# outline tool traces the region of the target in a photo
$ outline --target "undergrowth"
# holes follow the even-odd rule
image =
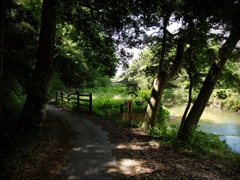
[[[190,142],[184,145],[177,140],[177,136],[179,127],[178,125],[166,125],[165,122],[169,117],[169,112],[164,106],[160,106],[159,112],[158,121],[155,127],[149,129],[148,133],[155,136],[159,137],[161,139],[161,143],[169,144],[173,146],[177,149],[181,149],[190,151],[193,153],[216,157],[225,159],[226,158],[234,160],[235,159],[239,159],[240,155],[232,152],[228,146],[223,142],[219,139],[217,135],[210,134],[200,131],[196,130]],[[131,94],[126,90],[126,85],[119,83],[114,83],[106,87],[90,88],[79,89],[80,92],[89,93],[93,93],[93,104],[92,111],[93,109],[93,114],[99,117],[110,118],[111,114],[118,113],[120,112],[120,104],[126,104],[126,101],[131,98],[133,101],[133,111],[138,110],[142,110],[146,108],[148,99],[150,95],[150,91],[141,91]],[[116,119],[111,119],[115,124],[136,127],[141,127],[141,122],[131,121],[130,125],[128,121],[123,121]],[[127,107],[125,105],[123,110],[127,111]]]
[[[36,154],[37,154],[40,149],[38,147],[39,143],[43,142],[49,138],[49,136],[47,132],[41,129],[38,130],[23,132],[20,136],[16,137],[16,135],[9,135],[8,144],[5,144],[5,148],[1,148],[1,154],[4,153],[4,154],[3,158],[1,155],[1,164],[0,168],[1,172],[0,179],[2,178],[4,179],[10,176],[14,176],[12,175],[20,173],[23,167],[24,162],[27,162],[32,157]]]
[[[160,141],[160,143],[164,143],[172,146],[179,150],[185,150],[190,151],[194,154],[198,154],[205,155],[211,158],[216,158],[222,161],[223,159],[228,160],[235,164],[236,164],[240,165],[239,161],[238,161],[240,157],[240,154],[232,152],[230,148],[230,147],[227,146],[225,142],[221,141],[217,135],[207,133],[197,130],[194,132],[193,136],[189,142],[187,143],[183,143],[179,141],[178,141],[177,137],[179,126],[180,125],[171,125],[161,126],[157,125],[157,126],[149,129],[147,133],[159,137]]]

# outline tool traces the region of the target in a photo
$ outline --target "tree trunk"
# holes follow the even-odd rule
[[[161,80],[160,82],[159,78],[155,78],[153,85],[153,87],[150,99],[144,116],[144,120],[142,124],[142,128],[144,131],[148,130],[149,126],[149,125],[154,128],[157,117],[157,116],[159,109],[160,103],[164,88],[164,84],[161,84]]]
[[[181,131],[179,131],[178,138],[180,141],[187,142],[191,139],[192,135],[195,130],[199,120],[211,95],[218,78],[227,60],[231,54],[240,38],[240,29],[239,26],[237,30],[237,28],[232,28],[230,35],[225,43],[221,48],[217,57],[212,65],[206,78],[201,89],[199,94],[197,98],[186,119]]]
[[[150,99],[145,113],[142,125],[142,129],[145,131],[148,130],[149,126],[149,125],[153,127],[155,126],[155,122],[156,122],[160,104],[161,98],[163,93],[164,87],[163,83],[165,82],[163,78],[164,78],[163,75],[164,74],[163,69],[163,63],[166,51],[167,31],[167,27],[171,13],[165,15],[164,20],[163,33],[162,46],[160,58],[158,68],[158,75],[155,79],[153,83],[153,86]]]
[[[186,108],[182,117],[181,123],[179,128],[179,132],[181,132],[186,119],[188,113],[191,106],[192,100],[192,92],[194,84],[193,70],[193,61],[192,57],[193,53],[193,39],[192,41],[189,48],[188,52],[188,56],[187,57],[189,61],[188,74],[190,82],[189,86],[188,97],[188,102]]]
[[[172,66],[166,71],[159,72],[160,75],[161,73],[161,77],[159,76],[155,79],[151,95],[145,114],[142,125],[142,129],[146,131],[149,127],[149,125],[153,127],[154,127],[155,123],[156,122],[162,95],[164,90],[165,85],[168,80],[173,78],[176,74],[182,65],[184,60],[184,48],[186,43],[186,39],[185,36],[183,36],[178,39],[178,41],[176,55],[175,59]]]
[[[37,59],[37,61],[31,83],[28,88],[27,97],[26,101],[22,110],[19,123],[19,128],[24,129],[34,127],[41,125],[45,119],[45,105],[47,102],[47,97],[49,90],[51,82],[52,74],[52,64],[54,43],[55,37],[56,15],[56,0],[44,0],[42,8],[42,17],[39,44]]]

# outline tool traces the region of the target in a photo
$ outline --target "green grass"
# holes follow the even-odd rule
[[[193,137],[189,143],[184,145],[177,141],[177,137],[179,126],[177,125],[167,125],[163,122],[168,118],[169,114],[168,110],[163,107],[160,110],[160,115],[158,118],[159,120],[154,128],[150,128],[148,132],[149,134],[154,135],[161,137],[161,143],[169,144],[173,145],[177,149],[184,149],[192,151],[194,153],[202,154],[215,157],[222,158],[239,159],[240,155],[232,152],[227,145],[220,140],[216,135],[205,133],[201,131],[195,131]],[[93,104],[92,111],[93,109],[93,114],[100,117],[109,118],[111,114],[118,113],[120,112],[120,104],[126,102],[130,97],[133,101],[133,110],[144,110],[147,106],[147,101],[150,95],[150,91],[145,91],[139,92],[134,95],[130,95],[127,90],[124,84],[114,83],[106,87],[91,88],[87,88],[80,90],[80,92],[87,93],[93,93]],[[128,122],[124,122],[114,119],[110,119],[115,123],[120,125],[129,125]],[[132,122],[131,127],[140,127],[141,123]],[[66,103],[67,107],[71,107],[71,105]],[[163,121],[159,122],[161,118]]]
[[[179,150],[187,150],[191,152],[196,155],[204,155],[222,161],[226,160],[231,162],[231,163],[240,165],[239,158],[240,158],[240,154],[232,152],[230,148],[215,135],[196,130],[193,135],[192,139],[189,143],[183,144],[182,143],[178,141],[177,137],[179,126],[180,125],[175,125],[161,126],[157,125],[156,127],[152,128],[149,129],[148,133],[152,135],[157,136],[161,139],[159,143],[162,143],[171,145],[174,147]]]
[[[133,95],[129,94],[125,85],[121,83],[113,83],[106,87],[89,88],[85,88],[79,91],[81,92],[88,93],[92,93],[93,95],[93,101],[92,105],[93,105],[92,109],[94,114],[101,117],[110,117],[111,114],[118,113],[120,112],[120,105],[125,103],[130,99],[132,99],[133,104],[132,105],[133,110],[140,110],[145,109],[146,105],[147,105],[146,100],[146,93],[143,94],[145,95]],[[125,111],[126,110],[126,106],[124,106]]]

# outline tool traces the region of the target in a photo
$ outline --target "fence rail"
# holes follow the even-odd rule
[[[60,100],[62,104],[63,103],[72,103],[76,104],[77,109],[80,110],[81,108],[81,106],[88,107],[89,113],[93,112],[92,111],[92,93],[88,94],[82,94],[78,92],[69,92],[58,90],[56,92],[56,97],[55,101],[57,104]]]

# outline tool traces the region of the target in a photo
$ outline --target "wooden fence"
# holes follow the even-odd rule
[[[60,100],[62,104],[63,103],[72,103],[76,104],[77,109],[80,110],[81,110],[81,106],[89,108],[88,109],[90,114],[92,111],[92,93],[88,94],[81,94],[78,92],[67,92],[58,90],[57,92],[56,90],[56,97],[55,101],[57,104]]]

